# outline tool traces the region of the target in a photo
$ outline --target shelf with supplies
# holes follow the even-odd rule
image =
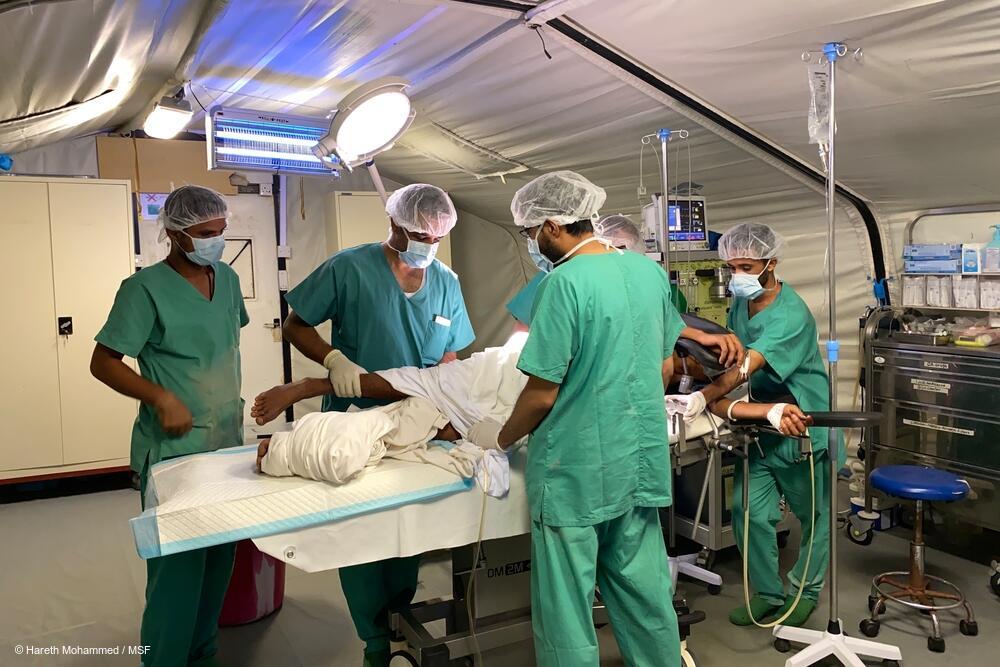
[[[1000,311],[1000,273],[938,273],[910,272],[901,274],[902,290],[902,303],[904,307],[987,313]]]

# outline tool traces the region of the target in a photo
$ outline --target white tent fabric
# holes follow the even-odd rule
[[[0,29],[7,40],[0,70],[6,96],[0,106],[0,152],[18,151],[107,128],[132,129],[170,81],[190,80],[193,106],[219,104],[324,117],[352,86],[390,73],[408,78],[419,118],[411,134],[378,160],[383,172],[399,182],[428,181],[450,190],[464,216],[454,234],[455,266],[463,280],[480,348],[502,342],[510,328],[501,306],[531,272],[509,228],[509,197],[518,186],[547,169],[574,168],[609,190],[606,212],[637,213],[639,137],[662,127],[689,129],[693,180],[705,185],[710,224],[719,231],[735,221],[753,219],[774,224],[791,239],[781,274],[803,294],[825,330],[824,281],[825,209],[817,184],[755,149],[567,38],[556,24],[533,30],[522,19],[535,3],[413,0],[311,0],[299,3],[150,0],[139,3],[69,1],[0,11]],[[816,168],[816,148],[807,143],[808,84],[800,53],[836,39],[864,48],[864,62],[845,60],[838,79],[838,179],[869,203],[879,220],[886,265],[894,268],[900,230],[913,211],[946,205],[1000,203],[1000,137],[995,121],[1000,103],[1000,3],[996,0],[845,0],[835,3],[719,2],[708,12],[703,1],[547,2],[538,20],[559,19]],[[859,212],[841,200],[838,253],[840,337],[849,348],[876,268]],[[842,374],[845,401],[852,395],[855,374],[848,363]],[[659,188],[648,149],[645,182],[651,192]],[[97,97],[81,111],[54,111],[65,104]],[[476,176],[506,172],[506,180]],[[198,28],[216,16],[201,39]]]

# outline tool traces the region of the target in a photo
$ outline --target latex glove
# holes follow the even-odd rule
[[[367,372],[367,370],[351,361],[341,351],[334,349],[325,357],[323,365],[328,369],[330,382],[336,396],[344,398],[351,398],[362,397],[360,375]]]
[[[705,411],[707,404],[705,397],[700,391],[688,395],[688,400],[686,409],[683,416],[686,423],[691,423]]]
[[[473,425],[470,429],[466,439],[467,441],[484,450],[490,450],[503,451],[498,442],[499,435],[503,425],[491,419],[485,419]]]

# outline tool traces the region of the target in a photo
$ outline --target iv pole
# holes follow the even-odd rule
[[[847,667],[865,667],[859,656],[866,656],[883,660],[883,665],[891,665],[902,660],[900,648],[894,646],[848,637],[843,632],[842,623],[839,617],[837,543],[837,521],[838,505],[837,492],[838,468],[838,430],[830,427],[828,444],[829,472],[830,476],[829,557],[828,587],[829,599],[829,621],[825,632],[777,625],[773,631],[775,648],[783,653],[790,649],[789,641],[807,645],[800,652],[786,660],[785,667],[807,667],[829,656],[833,656]],[[829,318],[829,339],[826,344],[828,363],[830,406],[832,412],[837,410],[837,372],[840,345],[837,335],[836,302],[836,238],[835,234],[836,200],[835,143],[836,121],[835,110],[836,62],[848,52],[844,43],[832,42],[824,45],[822,50],[828,64],[829,118],[827,156],[827,184],[826,201],[829,267],[828,286]]]
[[[660,249],[662,257],[662,264],[669,280],[670,273],[669,244],[669,223],[668,219],[669,207],[668,199],[669,195],[669,165],[667,149],[672,133],[671,129],[660,129],[656,135],[661,141],[661,182],[660,215],[658,222],[658,231],[660,242]]]

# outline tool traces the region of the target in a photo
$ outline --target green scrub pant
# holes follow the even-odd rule
[[[389,612],[400,610],[410,604],[416,591],[420,557],[412,556],[341,568],[339,572],[342,587],[359,638],[366,643],[365,652],[370,654],[390,649]]]
[[[786,598],[786,591],[779,573],[779,553],[775,529],[781,518],[779,503],[781,495],[801,523],[802,533],[798,559],[788,576],[790,585],[788,595],[794,596],[803,577],[810,540],[813,546],[803,597],[817,602],[824,583],[829,554],[830,478],[828,456],[823,453],[813,458],[816,487],[815,539],[810,531],[812,502],[810,475],[807,462],[790,464],[771,456],[763,459],[753,455],[749,464],[749,500],[750,514],[748,553],[744,553],[743,534],[744,522],[742,461],[737,465],[733,497],[733,519],[734,537],[749,570],[749,579],[757,595],[776,606],[782,605]]]
[[[533,520],[531,583],[532,617],[537,666],[542,667],[599,667],[599,649],[592,616],[595,582],[610,615],[613,630],[626,665],[633,667],[675,667],[680,665],[680,642],[667,554],[656,508],[635,508],[614,519],[593,526],[575,527],[554,527]]]
[[[160,557],[147,560],[146,606],[142,618],[140,634],[141,645],[149,647],[149,652],[142,658],[143,667],[178,667],[213,664],[217,648],[218,622],[232,572],[236,548],[236,544],[227,544]],[[144,504],[148,465],[141,477],[141,491]]]

